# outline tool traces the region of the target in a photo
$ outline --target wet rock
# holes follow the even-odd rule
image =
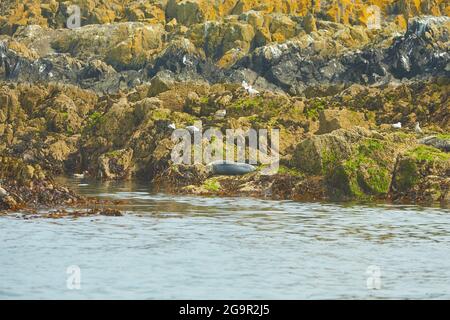
[[[122,150],[118,150],[106,153],[100,156],[98,160],[99,171],[98,176],[103,179],[112,179],[121,180],[130,178],[133,153],[133,151],[129,149]]]
[[[73,211],[63,210],[51,211],[47,213],[28,215],[25,216],[26,219],[35,218],[59,219],[68,217],[73,218],[87,217],[98,216],[113,216],[117,217],[119,216],[123,216],[123,214],[120,210],[112,208],[102,208],[104,209],[94,208],[96,209],[80,210],[71,210]]]
[[[399,146],[384,138],[379,139],[375,138],[364,138],[353,146],[352,155],[346,159],[341,159],[333,158],[326,164],[325,171],[325,180],[328,192],[331,198],[340,200],[347,199],[384,198],[388,195],[395,163],[396,156],[399,152]]]
[[[389,192],[397,156],[410,146],[411,141],[395,134],[382,135],[362,128],[355,127],[351,130],[338,129],[330,133],[311,137],[300,143],[295,151],[293,162],[300,170],[309,174],[323,176],[327,191],[327,195],[331,198],[340,200],[347,199],[379,197],[386,198]]]
[[[205,165],[199,164],[193,165],[172,165],[164,170],[162,170],[155,175],[153,182],[156,188],[170,192],[180,191],[181,188],[190,185],[196,185],[201,184],[208,178],[209,174],[207,169]]]
[[[4,197],[0,198],[0,210],[15,210],[42,207],[58,206],[72,204],[83,203],[87,200],[66,188],[59,185],[46,176],[44,172],[39,165],[32,166],[25,163],[22,159],[0,156],[0,178],[4,187],[8,194]]]
[[[401,201],[407,200],[417,202],[421,202],[448,201],[448,193],[450,189],[450,155],[433,147],[423,145],[412,149],[399,158],[396,164],[392,185],[392,193],[395,200]]]

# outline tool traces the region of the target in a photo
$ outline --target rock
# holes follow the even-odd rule
[[[150,97],[155,96],[163,92],[170,90],[174,86],[175,82],[170,73],[166,72],[161,72],[156,75],[156,76],[152,78],[151,83],[150,81],[151,86],[149,90],[148,94]]]
[[[364,138],[354,145],[351,156],[346,159],[334,159],[329,162],[325,170],[325,180],[327,185],[328,193],[332,199],[336,199],[340,200],[347,199],[367,199],[380,197],[385,198],[389,192],[397,154],[399,153],[399,146],[386,139]]]
[[[450,27],[450,17],[435,17],[427,16],[425,17],[419,17],[412,19],[408,22],[408,29],[404,36],[396,40],[388,50],[387,55],[388,62],[391,66],[391,71],[393,75],[399,78],[404,77],[412,77],[425,71],[433,73],[438,73],[445,69],[450,57],[446,50],[450,40],[448,35],[448,31]],[[432,47],[426,45],[429,41],[434,42]],[[435,58],[430,59],[431,56]]]
[[[0,199],[1,199],[7,196],[8,195],[7,191],[0,186]]]
[[[11,196],[8,195],[4,197],[0,197],[0,210],[14,210],[18,205],[17,201]]]
[[[394,199],[399,200],[407,200],[417,202],[447,201],[450,188],[450,155],[433,147],[421,145],[410,150],[397,160],[392,185],[392,190]]]
[[[131,174],[131,169],[130,167],[132,164],[133,151],[128,149],[126,149],[113,151],[102,155],[98,158],[99,164],[99,171],[98,176],[103,179],[120,180],[126,179],[130,178]]]
[[[304,22],[304,28],[307,33],[309,33],[317,31],[316,20],[314,16],[314,15],[309,12],[308,12],[307,16],[306,14],[303,24]]]
[[[51,157],[56,161],[62,161],[67,160],[68,157],[71,152],[71,149],[70,149],[65,141],[57,141],[55,142],[49,146],[48,150]]]
[[[167,168],[156,173],[154,179],[153,179],[155,187],[159,190],[164,190],[170,192],[175,192],[180,190],[180,189],[189,185],[196,185],[201,184],[207,179],[209,175],[206,166],[201,164],[189,165],[179,164],[181,165],[173,165]]]
[[[369,129],[369,125],[365,118],[364,114],[346,109],[327,109],[319,112],[319,129],[317,134],[322,134],[329,133],[337,129],[350,129],[356,126],[365,128]]]
[[[327,193],[331,198],[340,200],[347,199],[375,197],[386,197],[390,189],[391,178],[393,174],[397,155],[410,144],[410,140],[403,140],[395,135],[391,136],[383,136],[359,127],[349,130],[339,129],[329,133],[312,137],[305,140],[297,146],[292,161],[301,171],[311,175],[323,175],[327,186]]]
[[[351,154],[351,142],[346,139],[343,135],[344,131],[342,129],[338,132],[314,136],[303,141],[296,147],[293,158],[293,162],[298,169],[310,174],[316,174],[318,175],[322,173],[328,161],[333,160],[330,158],[347,159]],[[354,137],[359,141],[359,135]]]
[[[0,156],[0,179],[3,185],[8,191],[6,196],[0,197],[0,210],[14,210],[27,209],[39,207],[60,206],[69,202],[73,204],[80,203],[85,200],[71,191],[60,186],[47,177],[45,173],[39,165],[34,165],[26,164],[23,160],[19,158]]]
[[[206,10],[208,10],[207,5],[205,1],[193,0],[175,1],[177,0],[169,0],[167,7],[167,17],[170,19],[176,19],[178,23],[188,26],[194,24],[199,23],[204,21],[206,17]]]
[[[155,51],[162,45],[162,39],[164,31],[161,25],[147,25],[137,22],[130,22],[126,23],[101,25],[88,25],[75,30],[67,29],[62,32],[57,38],[53,40],[53,47],[59,52],[69,53],[74,57],[81,59],[85,59],[91,56],[97,56],[107,63],[120,70],[131,68],[141,68]]]

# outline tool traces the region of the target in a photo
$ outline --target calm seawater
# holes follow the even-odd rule
[[[0,217],[0,299],[80,299],[84,298],[133,299],[330,299],[356,298],[367,299],[422,298],[442,299],[450,297],[450,210],[441,208],[425,208],[414,206],[308,203],[285,201],[271,201],[243,198],[219,198],[169,195],[152,193],[149,187],[130,183],[103,184],[70,180],[70,184],[81,193],[104,198],[129,200],[130,204],[120,207],[126,214],[121,217],[97,217],[23,220],[17,216]],[[67,273],[69,265],[79,267],[80,289],[69,289],[67,282],[74,275]]]

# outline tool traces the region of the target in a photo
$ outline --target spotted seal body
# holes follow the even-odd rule
[[[450,152],[450,140],[442,138],[438,138],[437,136],[429,136],[423,138],[419,140],[419,143],[422,144],[434,147],[441,150],[445,152]]]
[[[257,169],[252,165],[244,163],[237,163],[237,162],[218,160],[220,161],[215,161],[207,165],[210,166],[210,167],[213,174],[222,175],[243,175],[254,171]]]

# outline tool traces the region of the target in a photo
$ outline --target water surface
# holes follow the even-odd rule
[[[68,181],[81,193],[104,198],[128,200],[130,204],[122,206],[125,215],[121,217],[96,217],[24,220],[17,216],[0,217],[0,299],[80,299],[84,298],[131,299],[326,299],[360,298],[365,299],[426,298],[441,299],[450,298],[450,229],[448,209],[411,206],[304,203],[238,198],[214,198],[155,194],[146,186],[128,183],[114,184],[101,184],[83,181]],[[81,288],[73,291],[67,287],[68,266],[79,266],[81,273]],[[369,272],[378,268],[382,272],[379,277]],[[372,285],[380,284],[380,289],[369,289]]]

